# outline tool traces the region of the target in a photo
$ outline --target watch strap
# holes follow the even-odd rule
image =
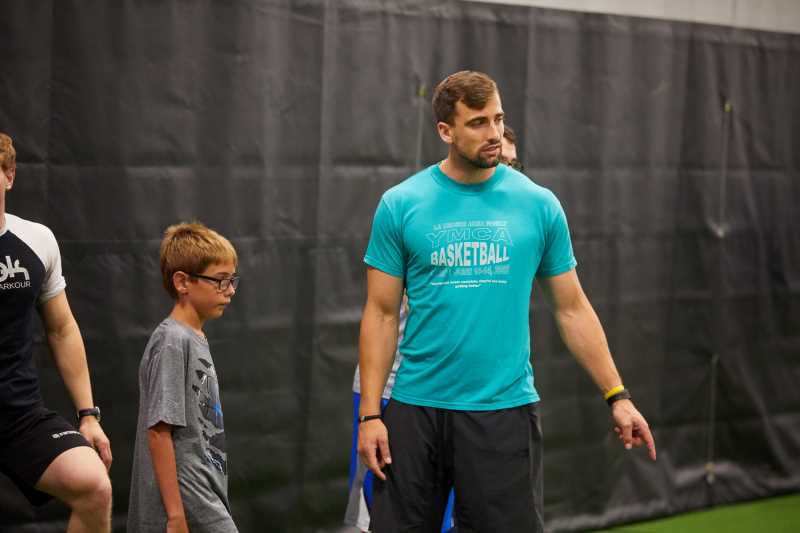
[[[77,417],[79,422],[83,417],[90,416],[94,416],[99,422],[101,418],[101,412],[99,407],[95,406],[91,408],[83,409],[78,410]]]
[[[624,389],[606,398],[606,401],[609,406],[613,405],[616,401],[626,399],[631,399],[631,393],[626,389]]]

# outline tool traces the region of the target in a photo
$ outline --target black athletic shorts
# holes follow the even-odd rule
[[[70,449],[81,446],[91,446],[84,437],[68,422],[58,414],[40,406],[26,414],[19,419],[0,436],[0,471],[5,474],[14,482],[33,505],[41,505],[52,499],[51,495],[38,491],[34,487],[51,463],[62,453]]]
[[[491,411],[459,411],[411,405],[391,400],[382,416],[388,430],[392,464],[385,469],[387,480],[383,482],[376,478],[373,490],[372,533],[429,533],[438,531],[451,487],[455,490],[454,520],[459,533],[537,533],[543,532],[542,465],[542,439],[537,403]]]

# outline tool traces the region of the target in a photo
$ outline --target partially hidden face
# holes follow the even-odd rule
[[[514,164],[518,162],[518,158],[516,149],[516,145],[512,143],[504,136],[501,141],[502,148],[501,153],[500,162],[510,166],[514,166]]]
[[[453,124],[449,126],[452,147],[464,160],[479,168],[490,168],[495,166],[500,162],[501,152],[501,140],[503,136],[503,128],[504,114],[499,95],[496,91],[481,110],[471,109],[461,101],[456,102]]]

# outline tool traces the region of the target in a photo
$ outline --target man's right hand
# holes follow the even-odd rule
[[[109,471],[112,461],[112,457],[110,444],[108,439],[97,420],[94,416],[86,416],[80,419],[79,430],[84,437],[97,452],[105,466]]]
[[[386,477],[382,470],[387,464],[391,464],[391,457],[388,440],[388,431],[381,419],[372,419],[359,424],[358,443],[358,452],[363,463],[380,479],[385,481]]]

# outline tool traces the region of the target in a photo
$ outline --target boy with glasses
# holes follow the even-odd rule
[[[127,529],[130,533],[195,532],[234,533],[238,531],[231,516],[227,492],[227,463],[224,428],[217,376],[206,337],[202,330],[205,321],[221,316],[235,293],[239,278],[236,272],[237,256],[234,248],[226,238],[199,223],[181,223],[167,228],[160,250],[160,262],[164,287],[175,302],[172,312],[154,331],[145,349],[139,371],[140,402],[132,477]]]

